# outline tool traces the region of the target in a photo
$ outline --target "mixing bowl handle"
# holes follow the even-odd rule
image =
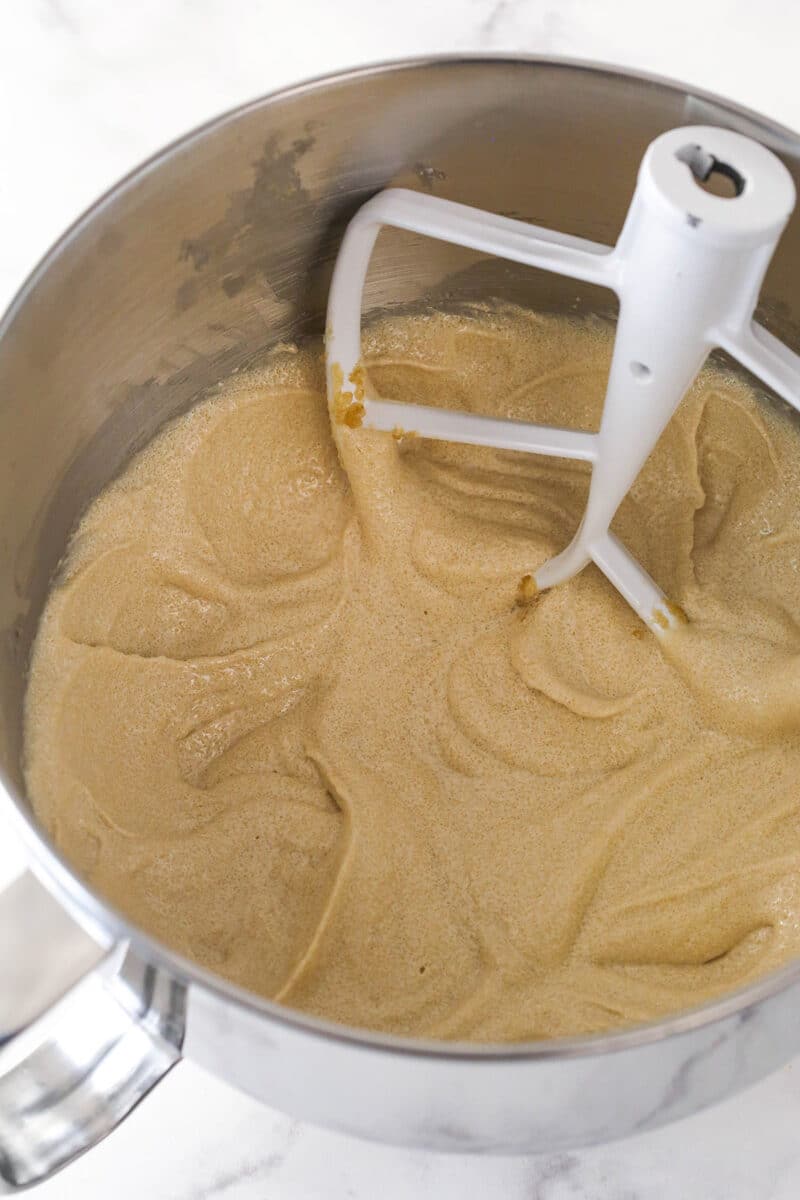
[[[142,962],[124,942],[103,949],[78,926],[31,874],[25,874],[0,894],[0,1182],[0,1193],[14,1191],[43,1180],[104,1138],[179,1060],[184,1026],[184,987],[161,970]]]

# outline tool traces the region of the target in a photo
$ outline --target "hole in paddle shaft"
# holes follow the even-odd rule
[[[650,380],[652,376],[652,370],[644,362],[634,360],[629,363],[630,370],[635,379],[640,382],[646,382]]]
[[[705,191],[722,199],[734,199],[741,195],[745,187],[745,179],[733,166],[718,159],[698,144],[684,146],[675,156],[688,166],[696,183]]]

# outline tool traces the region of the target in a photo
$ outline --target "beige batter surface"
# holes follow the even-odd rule
[[[745,383],[708,368],[685,401],[617,517],[615,528],[691,621],[662,643],[649,633],[595,569],[529,604],[517,603],[520,578],[565,544],[579,521],[589,478],[584,465],[337,427],[335,445],[324,402],[321,349],[283,350],[164,430],[85,514],[45,611],[32,665],[27,710],[27,776],[37,815],[70,860],[118,908],[175,949],[250,989],[341,1022],[407,1034],[492,1041],[541,1038],[616,1027],[691,1006],[786,962],[800,950],[800,435],[784,413],[762,407]],[[598,424],[612,335],[604,324],[477,310],[392,319],[368,335],[368,371],[384,396],[584,427]]]

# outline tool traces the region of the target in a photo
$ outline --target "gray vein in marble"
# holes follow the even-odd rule
[[[494,34],[498,25],[502,23],[510,6],[513,4],[513,0],[497,0],[489,13],[481,22],[479,28],[479,36],[483,36],[491,38]]]
[[[571,8],[575,0],[561,0],[561,6],[544,4],[539,0],[495,0],[488,14],[480,23],[476,32],[476,37],[488,47],[507,47],[510,41],[516,43],[520,51],[527,53],[565,53],[570,46],[569,31],[563,10]]]
[[[583,1195],[583,1190],[576,1178],[581,1166],[580,1158],[574,1154],[560,1154],[536,1163],[535,1177],[532,1182],[532,1189],[529,1200],[556,1200],[556,1195],[560,1190],[562,1184],[568,1184],[576,1197]]]
[[[216,1200],[223,1197],[241,1184],[254,1180],[265,1181],[271,1179],[287,1160],[297,1140],[299,1129],[298,1123],[291,1121],[282,1136],[283,1144],[274,1148],[263,1155],[249,1155],[227,1170],[222,1170],[210,1180],[199,1185],[195,1185],[174,1200]]]
[[[82,31],[79,23],[68,9],[64,0],[44,0],[44,13],[51,26],[59,28],[77,36]]]

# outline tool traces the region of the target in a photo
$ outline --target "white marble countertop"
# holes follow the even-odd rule
[[[142,0],[134,5],[98,0],[2,0],[0,12],[0,309],[50,243],[95,196],[159,146],[216,113],[283,84],[357,63],[433,52],[482,50],[556,54],[634,66],[718,91],[800,130],[800,86],[797,73],[800,15],[798,0],[672,0],[407,0],[401,5],[375,0]],[[793,1200],[800,1194],[800,1060],[747,1093],[705,1114],[647,1137],[567,1155],[505,1160],[432,1155],[369,1145],[303,1126],[255,1104],[189,1064],[181,1064],[112,1138],[36,1193],[43,1199],[128,1200],[309,1200],[417,1200],[424,1195],[446,1200],[472,1195],[507,1200]],[[7,831],[0,829],[0,883],[22,868],[22,854]]]

